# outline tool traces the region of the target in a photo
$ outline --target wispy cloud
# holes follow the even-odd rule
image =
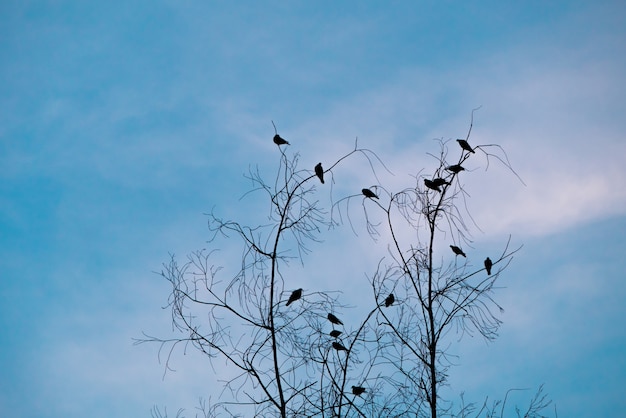
[[[167,294],[166,282],[152,275],[170,250],[180,255],[208,245],[203,213],[215,206],[216,213],[244,222],[264,222],[267,208],[256,211],[257,197],[239,200],[250,184],[240,175],[256,163],[272,182],[279,152],[271,141],[273,119],[307,170],[320,161],[326,166],[358,144],[377,153],[394,175],[376,163],[376,177],[363,157],[352,159],[333,171],[333,199],[354,194],[349,210],[358,237],[348,224],[323,234],[302,268],[296,261],[290,265],[285,289],[344,290],[346,323],[358,316],[358,306],[372,297],[367,278],[387,251],[385,239],[375,242],[365,234],[363,203],[374,217],[373,207],[358,194],[361,188],[381,182],[395,192],[414,183],[409,174],[429,173],[437,162],[427,153],[439,151],[435,138],[456,139],[467,132],[471,108],[483,106],[476,114],[471,144],[501,144],[525,186],[495,158],[488,161],[479,150],[459,177],[470,196],[467,207],[484,233],[475,231],[474,253],[490,250],[510,233],[527,244],[506,276],[520,281],[502,293],[506,324],[501,346],[467,345],[479,364],[461,378],[516,385],[519,372],[530,380],[544,376],[569,401],[586,393],[567,379],[595,382],[586,364],[602,352],[610,362],[612,388],[592,392],[616,405],[621,335],[611,320],[621,317],[622,287],[610,281],[619,276],[620,251],[594,254],[588,248],[624,247],[615,234],[589,242],[584,240],[602,220],[618,226],[626,211],[625,83],[622,7],[610,3],[591,6],[564,4],[484,8],[465,4],[459,13],[424,5],[391,7],[368,5],[323,8],[284,4],[237,6],[198,5],[150,7],[140,3],[120,9],[28,5],[5,7],[7,44],[2,54],[1,153],[3,243],[6,253],[3,310],[11,321],[27,307],[31,315],[20,315],[16,325],[44,339],[46,346],[25,351],[26,342],[10,340],[28,361],[27,374],[41,376],[33,389],[25,376],[13,387],[25,411],[40,415],[145,415],[152,404],[193,407],[197,396],[215,392],[216,379],[202,357],[177,355],[178,371],[162,380],[154,346],[133,347],[130,340],[142,330],[169,333],[168,312],[158,310]],[[225,250],[217,262],[236,266],[240,246],[221,242]],[[565,236],[567,241],[548,243],[580,251],[564,255],[540,244]],[[330,183],[317,186],[317,197],[330,208]],[[460,152],[453,141],[448,144],[450,159]],[[230,371],[224,364],[215,364],[219,377]]]

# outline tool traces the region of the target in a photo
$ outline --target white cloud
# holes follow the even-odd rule
[[[471,106],[485,105],[475,116],[471,144],[501,144],[507,153],[514,168],[528,186],[524,188],[513,174],[491,157],[489,173],[462,173],[474,202],[470,205],[480,224],[495,233],[548,234],[585,222],[626,212],[626,144],[623,140],[626,125],[620,115],[624,109],[621,62],[593,61],[593,55],[581,63],[579,54],[566,54],[560,62],[543,55],[551,51],[517,51],[513,61],[504,53],[489,58],[498,65],[482,69],[488,62],[475,63],[473,67],[448,71],[444,75],[418,70],[403,73],[396,79],[372,88],[336,105],[326,113],[299,128],[301,138],[316,138],[312,141],[295,145],[306,155],[316,153],[322,160],[337,156],[351,145],[355,135],[360,138],[359,144],[376,152],[397,176],[384,178],[387,183],[401,188],[411,181],[406,174],[433,167],[433,161],[424,154],[438,151],[437,144],[429,140],[437,137],[445,139],[463,136],[468,128],[468,117]],[[365,183],[375,182],[360,160],[346,164],[351,173],[349,183],[361,177]],[[458,96],[452,112],[446,108],[432,106],[451,90]],[[480,152],[467,163],[468,168],[480,171],[487,165]],[[534,57],[542,59],[530,66],[521,64]],[[456,154],[453,141],[450,146],[451,155]],[[463,111],[458,103],[463,103],[468,107]]]

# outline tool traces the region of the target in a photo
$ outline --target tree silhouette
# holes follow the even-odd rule
[[[280,146],[279,166],[273,182],[269,183],[256,170],[246,175],[253,185],[252,192],[262,194],[270,204],[267,223],[250,226],[209,214],[210,243],[219,238],[238,237],[243,246],[240,266],[229,276],[223,267],[212,263],[217,250],[193,252],[181,266],[173,255],[160,273],[171,285],[169,300],[173,325],[179,336],[167,339],[146,336],[136,342],[158,342],[166,353],[165,368],[168,372],[176,348],[192,346],[212,360],[223,359],[235,373],[225,380],[219,403],[200,406],[205,417],[228,416],[306,417],[469,416],[470,411],[494,417],[506,401],[478,408],[472,402],[454,411],[452,401],[441,399],[440,388],[445,385],[451,365],[448,348],[458,339],[450,338],[452,332],[477,333],[489,341],[495,339],[501,322],[496,315],[502,308],[492,299],[496,282],[519,249],[510,250],[510,236],[499,256],[483,262],[488,277],[481,276],[460,246],[449,245],[455,256],[444,250],[446,241],[472,246],[465,201],[468,195],[459,179],[463,164],[480,150],[488,163],[493,157],[514,172],[500,146],[488,143],[471,148],[466,140],[457,140],[463,149],[451,151],[447,141],[439,141],[440,148],[430,175],[414,175],[415,183],[395,193],[378,184],[335,200],[332,186],[336,181],[333,171],[345,162],[362,156],[367,167],[384,166],[373,151],[355,146],[324,171],[320,163],[311,171],[298,168],[299,154],[288,156]],[[349,308],[341,302],[341,289],[314,289],[303,298],[303,288],[287,291],[284,273],[293,259],[303,263],[323,228],[336,228],[348,222],[353,228],[355,213],[349,204],[356,198],[362,200],[363,222],[372,240],[389,237],[387,257],[382,256],[375,271],[368,275],[373,299],[363,302],[363,316],[344,316],[347,326],[334,314]],[[315,178],[324,183],[323,173],[332,174],[330,216],[319,203]],[[536,416],[550,404],[539,391],[530,406],[528,417]],[[277,145],[289,144],[275,132],[273,140]],[[332,329],[339,324],[344,331]],[[152,415],[162,416],[156,408]]]

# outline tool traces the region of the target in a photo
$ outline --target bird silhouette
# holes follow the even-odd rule
[[[352,393],[357,396],[359,396],[365,392],[366,390],[365,388],[358,386],[352,386]]]
[[[370,198],[374,198],[378,199],[378,196],[373,192],[369,189],[365,188],[362,189],[362,194],[366,197]]]
[[[476,153],[474,151],[467,141],[463,139],[457,139],[456,141],[458,142],[462,149],[472,153]]]
[[[432,183],[437,186],[449,185],[451,184],[444,179],[442,178],[436,178],[432,180]]]
[[[392,292],[385,300],[385,307],[389,307],[390,306],[395,302],[395,298]]]
[[[300,289],[294,290],[290,296],[286,304],[286,306],[288,306],[292,303],[296,301],[302,297],[302,293],[303,289],[301,287]]]
[[[451,165],[447,167],[446,166],[446,170],[451,171],[451,172],[456,174],[460,172],[466,170],[459,164],[454,164],[456,165]]]
[[[428,179],[424,179],[425,186],[431,189],[436,191],[441,192],[441,190],[438,185],[434,183],[434,182]]]
[[[335,338],[339,337],[342,333],[342,331],[337,330],[333,330],[330,332],[330,336],[334,338]]]
[[[340,351],[347,351],[346,347],[344,346],[340,343],[336,342],[332,342],[332,346],[335,350]]]
[[[279,146],[284,144],[289,145],[289,142],[284,139],[277,134],[275,134],[273,138],[273,142],[277,145]]]
[[[330,322],[337,325],[343,325],[343,324],[336,316],[331,313],[328,313],[327,317]]]
[[[488,275],[491,275],[491,271],[493,264],[493,263],[488,256],[484,261],[484,265]]]
[[[466,257],[466,255],[462,250],[462,249],[456,246],[452,245],[449,246],[456,255],[460,255],[464,257]]]
[[[315,167],[315,173],[320,180],[323,185],[324,183],[324,171],[320,161]]]

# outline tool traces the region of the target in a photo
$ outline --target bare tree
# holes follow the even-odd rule
[[[492,297],[496,282],[518,249],[510,250],[510,238],[497,258],[489,266],[489,274],[483,265],[486,255],[482,255],[479,268],[473,267],[470,260],[462,248],[471,244],[467,218],[472,218],[461,210],[467,206],[457,203],[467,196],[457,173],[446,169],[452,165],[460,166],[475,153],[459,148],[460,157],[452,164],[448,160],[448,143],[440,142],[441,152],[437,159],[437,166],[432,174],[416,176],[414,185],[397,193],[390,193],[385,204],[376,202],[374,209],[382,212],[385,219],[380,226],[370,224],[370,229],[386,228],[390,234],[389,257],[381,261],[371,280],[373,293],[378,309],[375,325],[386,342],[383,356],[394,370],[391,386],[402,396],[397,401],[404,405],[413,405],[412,415],[436,417],[441,413],[450,414],[449,408],[441,404],[439,388],[446,383],[450,362],[450,340],[446,341],[449,332],[478,333],[488,340],[494,339],[501,323],[496,314],[501,308]],[[492,265],[496,266],[496,272],[491,274]]]
[[[219,237],[237,236],[243,247],[240,266],[230,276],[214,262],[217,252],[202,250],[191,254],[182,266],[173,255],[160,274],[172,285],[169,301],[174,328],[182,335],[171,340],[147,336],[137,342],[157,341],[166,352],[165,368],[169,370],[171,357],[177,347],[191,345],[211,359],[223,358],[235,373],[225,379],[219,403],[201,407],[203,416],[235,416],[251,409],[256,416],[376,417],[399,416],[431,417],[446,416],[466,416],[473,411],[494,413],[485,403],[479,411],[472,403],[455,412],[452,404],[442,399],[439,390],[446,382],[451,363],[451,333],[477,333],[488,340],[496,338],[500,322],[497,315],[502,308],[493,299],[496,282],[519,248],[510,249],[510,236],[499,255],[476,255],[467,250],[471,245],[471,225],[476,226],[468,211],[462,177],[469,174],[462,165],[472,158],[497,159],[513,171],[503,150],[495,144],[470,146],[471,125],[466,138],[455,141],[439,141],[439,151],[430,174],[417,173],[411,186],[393,193],[381,185],[371,186],[332,202],[330,215],[323,210],[316,193],[321,184],[333,188],[333,170],[347,160],[360,157],[372,171],[375,165],[385,166],[371,150],[355,147],[332,163],[301,170],[298,153],[287,156],[288,142],[274,133],[280,156],[276,177],[270,184],[254,169],[247,176],[253,185],[251,193],[262,193],[269,203],[268,222],[252,227],[208,214],[213,243]],[[320,230],[355,222],[351,202],[360,200],[367,230],[373,240],[389,236],[387,257],[382,257],[370,279],[373,298],[360,321],[345,327],[338,313],[342,307],[340,290],[289,288],[283,276],[291,261],[304,262],[312,243],[319,242]],[[531,403],[534,412],[548,406],[544,396]]]
[[[340,353],[332,346],[340,343],[323,331],[329,314],[338,310],[337,292],[305,292],[301,289],[287,289],[282,270],[293,260],[301,260],[310,250],[310,244],[317,241],[320,230],[331,226],[316,197],[316,183],[323,174],[332,175],[332,170],[346,159],[361,155],[368,159],[376,158],[371,151],[356,147],[320,173],[320,167],[313,172],[298,168],[299,155],[288,156],[283,147],[288,141],[273,141],[279,146],[280,158],[279,169],[272,184],[265,182],[257,170],[251,170],[247,176],[254,186],[252,192],[263,193],[270,203],[267,223],[251,227],[209,213],[209,228],[212,233],[211,243],[219,236],[236,235],[244,246],[240,267],[230,279],[221,279],[222,267],[212,263],[217,251],[197,251],[188,256],[188,261],[180,265],[174,255],[159,274],[170,282],[172,291],[167,305],[171,308],[173,327],[181,333],[180,337],[168,339],[147,336],[137,342],[158,341],[167,352],[166,371],[176,347],[191,345],[211,359],[222,358],[236,374],[224,382],[224,391],[232,401],[221,402],[219,406],[223,413],[235,415],[242,405],[251,407],[257,416],[289,416],[330,415],[335,405],[322,398],[330,384],[336,390],[341,369],[331,370],[331,365]]]

